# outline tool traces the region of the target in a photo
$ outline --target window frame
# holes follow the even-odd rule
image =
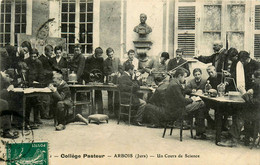
[[[27,0],[25,1],[26,11],[25,13],[26,17],[26,23],[24,23],[26,27],[24,33],[28,35],[31,35],[32,31],[32,2],[31,0]],[[15,14],[16,16],[15,9],[15,1],[10,1],[11,3],[11,14],[10,31],[10,40],[9,44],[11,45],[15,45],[18,44],[18,41],[15,44],[15,35],[20,33],[15,33],[15,25],[18,23],[15,23]],[[4,45],[3,46],[7,45],[7,43],[0,43]],[[24,24],[20,22],[19,22],[19,24]],[[5,31],[3,33],[5,36]],[[1,10],[1,5],[0,8]],[[4,24],[5,26],[5,21]],[[20,29],[21,31],[21,26]],[[16,39],[18,40],[18,38]]]
[[[80,22],[80,14],[83,12],[80,12],[80,0],[75,0],[75,22],[73,22],[75,25],[75,30],[74,34],[75,34],[74,44],[71,45],[78,44],[78,43],[85,46],[86,48],[86,45],[92,45],[92,51],[91,53],[87,53],[87,49],[85,49],[85,52],[81,53],[86,56],[93,54],[94,49],[99,43],[99,16],[100,4],[100,0],[93,0],[92,5],[93,3],[93,11],[91,12],[93,17],[93,18],[92,22],[88,22],[86,21],[87,17],[87,14],[86,16],[85,23],[84,21],[86,27],[88,25],[86,24],[92,23],[92,43],[79,43],[79,38],[80,26],[83,22]],[[62,13],[62,1],[59,1],[60,11],[59,22],[59,26],[63,25],[62,24],[62,19],[61,21]],[[69,51],[69,45],[66,40],[66,47],[68,53]],[[59,33],[60,33],[59,36],[60,38],[63,33],[60,28]],[[85,14],[90,13],[87,11],[87,10],[87,8]],[[86,42],[87,40],[87,34],[85,40]],[[89,3],[85,0],[86,2],[84,3]],[[69,13],[69,12],[70,11],[66,12]]]

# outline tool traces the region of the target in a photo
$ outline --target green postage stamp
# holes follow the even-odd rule
[[[7,165],[24,165],[31,164],[44,165],[48,165],[48,143],[46,142],[39,142],[35,143],[18,143],[8,144],[6,145],[7,153],[6,151],[7,161]]]

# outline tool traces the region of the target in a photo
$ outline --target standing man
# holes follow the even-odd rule
[[[85,65],[85,58],[81,53],[81,46],[80,44],[76,44],[74,48],[74,55],[71,60],[69,64],[71,71],[74,71],[77,76],[77,79],[78,83],[82,84],[83,80],[83,73]]]
[[[123,72],[121,77],[119,77],[119,87],[121,94],[121,102],[122,104],[127,103],[129,103],[129,99],[132,93],[132,103],[133,105],[138,107],[138,109],[135,118],[134,124],[140,126],[142,125],[144,110],[146,103],[145,101],[137,97],[137,91],[140,87],[141,86],[137,83],[139,82],[132,79],[134,72],[134,66],[132,65],[126,65],[125,67],[125,71]],[[130,90],[133,89],[133,91]]]
[[[213,54],[209,56],[194,56],[194,58],[199,60],[200,62],[207,63],[212,63],[212,64],[216,69],[217,72],[222,72],[222,70],[227,70],[228,63],[227,62],[227,53],[226,49],[223,48],[223,42],[219,40],[218,40],[214,42],[213,45],[214,54]]]
[[[122,66],[120,62],[120,59],[116,57],[114,57],[114,50],[112,48],[108,48],[106,51],[107,56],[108,56],[104,62],[104,74],[106,77],[106,81],[108,81],[109,77],[111,77],[114,84],[117,84],[118,77],[121,75],[122,71]],[[108,91],[108,108],[109,112],[112,112],[113,110],[113,93],[112,91]],[[118,102],[119,98],[118,93],[115,93],[115,102],[116,108],[114,109],[118,109]]]
[[[38,59],[42,62],[43,72],[45,79],[44,79],[46,84],[50,84],[48,83],[52,82],[52,76],[53,66],[52,62],[51,57],[53,54],[53,47],[50,45],[46,45],[44,49],[44,54],[41,55]]]
[[[194,138],[201,139],[206,139],[205,131],[204,116],[205,107],[203,102],[199,101],[197,101],[197,98],[193,97],[189,98],[185,98],[185,90],[182,85],[185,81],[185,79],[187,76],[187,74],[185,70],[181,68],[180,68],[178,69],[177,69],[173,79],[170,82],[166,90],[166,115],[170,117],[171,119],[176,120],[184,115],[191,114],[195,114],[196,122],[196,137]]]
[[[66,72],[63,70],[67,69],[67,65],[68,66],[66,58],[62,56],[62,46],[57,46],[54,48],[54,52],[56,56],[51,59],[54,67],[56,71],[57,71],[63,74],[64,76]]]
[[[137,71],[138,69],[138,60],[135,56],[135,51],[132,49],[131,48],[128,52],[128,58],[123,64],[123,69],[125,72],[125,66],[130,64],[133,65],[134,65],[134,70]]]
[[[38,128],[37,124],[42,124],[42,123],[39,117],[39,112],[42,111],[42,105],[41,101],[39,97],[31,97],[26,100],[25,120],[26,128],[26,129],[30,129],[30,127],[34,128]],[[37,49],[32,49],[32,51],[30,53],[30,57],[27,59],[25,61],[29,69],[28,70],[28,76],[29,86],[33,85],[33,82],[37,82],[41,83],[42,82],[44,78],[43,71],[42,63],[38,58],[39,53]],[[31,126],[30,123],[30,116],[31,110],[33,107],[34,117],[34,122]]]
[[[96,81],[97,82],[103,83],[104,79],[104,60],[102,56],[103,52],[102,48],[101,47],[97,47],[94,54],[88,57],[87,58],[85,63],[84,76],[85,74],[84,78],[87,83]],[[98,106],[98,113],[102,114],[103,112],[103,107],[102,94],[101,90],[96,90],[95,93],[95,97],[96,103]]]
[[[184,53],[183,49],[178,48],[176,51],[176,57],[170,60],[168,63],[167,71],[169,71],[173,73],[171,74],[175,74],[176,70],[174,72],[173,68],[174,69],[179,66],[187,70],[187,76],[191,75],[190,74],[189,66],[187,62],[187,60],[183,59],[183,51]]]
[[[53,54],[53,47],[50,45],[46,45],[44,49],[44,54],[43,54],[38,58],[42,63],[44,79],[44,83],[47,84],[51,83],[52,81],[52,74],[54,67],[53,69],[53,64],[51,58],[51,57]],[[50,104],[50,96],[48,95],[44,96],[39,97],[40,101],[41,101],[43,106],[41,118],[46,119],[47,119],[50,117],[46,114],[48,114],[50,110],[49,108]]]
[[[245,83],[245,89],[247,90],[252,89],[253,85],[254,85],[253,81],[254,77],[253,76],[255,71],[259,69],[260,69],[260,63],[255,60],[251,59],[249,53],[245,51],[240,51],[238,56],[240,57],[240,60],[244,67]]]

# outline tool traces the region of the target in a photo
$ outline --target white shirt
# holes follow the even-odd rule
[[[56,61],[58,64],[61,59],[61,55],[58,59],[58,57],[56,57]]]
[[[238,89],[242,87],[243,88],[245,88],[245,80],[244,69],[243,64],[239,61],[236,66],[236,73],[237,87]]]
[[[134,57],[132,63],[134,66],[134,70],[138,70],[139,59],[138,61],[138,59]]]

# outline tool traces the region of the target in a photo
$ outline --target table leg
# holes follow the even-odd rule
[[[222,110],[221,110],[219,105],[217,105],[215,112],[215,119],[216,135],[215,144],[216,144],[221,141],[221,137],[222,125],[222,120],[223,114]]]
[[[113,114],[115,114],[115,91],[113,91],[112,106],[113,104]]]
[[[27,96],[23,95],[23,104],[22,102],[23,106],[22,104],[23,108],[23,117],[22,115],[23,119],[22,122],[23,120],[22,127],[22,131],[26,130],[25,129],[25,118],[26,104],[26,97]]]
[[[93,113],[94,111],[96,115],[97,112],[96,107],[95,94],[95,90],[93,90]]]

